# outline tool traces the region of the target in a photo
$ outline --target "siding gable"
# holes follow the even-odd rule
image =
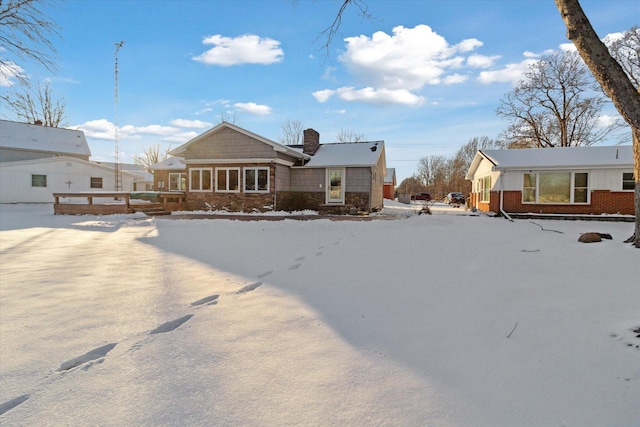
[[[204,159],[239,159],[262,158],[276,158],[276,152],[271,146],[231,129],[226,128],[219,131],[190,146],[185,150],[184,155],[185,160]]]

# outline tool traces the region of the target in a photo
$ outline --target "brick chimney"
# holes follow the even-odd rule
[[[303,139],[303,154],[313,155],[318,149],[320,145],[319,140],[319,133],[313,129],[310,128],[303,131],[304,138]]]

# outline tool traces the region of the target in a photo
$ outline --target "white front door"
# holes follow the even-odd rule
[[[326,175],[327,179],[326,186],[326,204],[344,204],[345,169],[327,169],[327,173]]]

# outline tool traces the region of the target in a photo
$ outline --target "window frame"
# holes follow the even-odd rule
[[[189,191],[194,192],[213,192],[213,169],[209,167],[210,168],[189,168]],[[209,188],[203,188],[203,172],[209,172]],[[194,183],[193,176],[194,172],[198,172],[198,188],[194,187]]]
[[[621,191],[631,191],[631,192],[635,191],[635,181],[634,172],[622,172],[621,177]],[[625,188],[625,183],[631,183],[631,188]],[[625,175],[630,175],[630,179],[625,179]]]
[[[480,195],[480,202],[485,203],[489,203],[490,201],[491,179],[491,175],[486,175],[488,176],[483,177],[478,180],[478,192]]]
[[[185,173],[169,173],[168,176],[169,186],[168,191],[172,192],[170,191],[182,192],[186,191],[186,184],[187,174]],[[172,175],[173,177],[177,176],[177,181],[176,181],[178,184],[177,189],[172,189]]]
[[[31,174],[31,187],[38,188],[46,188],[47,186],[47,175],[45,174]],[[44,184],[42,185],[35,185],[37,184]]]
[[[531,172],[523,173],[523,179],[521,189],[521,204],[556,205],[588,205],[591,203],[590,198],[591,194],[590,189],[590,171],[547,171],[545,172]],[[540,175],[553,174],[559,175],[564,174],[569,176],[569,186],[568,191],[569,197],[569,201],[551,202],[540,201],[541,197],[540,184]],[[525,187],[525,175],[535,176],[535,188],[531,187]],[[534,188],[534,200],[532,201],[525,200],[525,189],[529,189]],[[586,175],[586,186],[578,185],[576,179],[580,175]],[[584,191],[586,201],[576,201],[579,191]]]
[[[270,167],[266,166],[261,167],[247,167],[243,168],[243,191],[246,193],[270,193]],[[259,180],[259,171],[266,171],[266,188],[262,190],[259,187],[260,178]],[[249,182],[247,178],[247,172],[251,172],[252,170],[255,174],[253,180],[254,189],[248,189],[247,186]]]
[[[103,177],[90,177],[90,188],[93,189],[102,189],[103,187]]]
[[[241,167],[215,167],[215,184],[214,191],[220,193],[240,193],[241,191],[240,179],[241,175]],[[236,189],[231,189],[230,182],[230,174],[231,170],[237,172],[237,185]],[[219,172],[223,172],[221,171],[225,171],[225,189],[219,189]]]
[[[346,168],[327,168],[326,171],[325,181],[326,183],[326,191],[325,195],[326,199],[326,204],[340,205],[345,203],[346,183]],[[332,198],[331,195],[332,190],[331,179],[331,172],[340,172],[340,198]]]

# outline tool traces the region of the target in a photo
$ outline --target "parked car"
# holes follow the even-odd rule
[[[445,196],[444,201],[445,204],[464,204],[465,202],[465,198],[463,194],[458,192],[450,192]]]
[[[412,200],[418,200],[427,201],[431,201],[432,199],[432,195],[431,197],[430,193],[420,192],[422,193],[418,193],[412,196]]]

